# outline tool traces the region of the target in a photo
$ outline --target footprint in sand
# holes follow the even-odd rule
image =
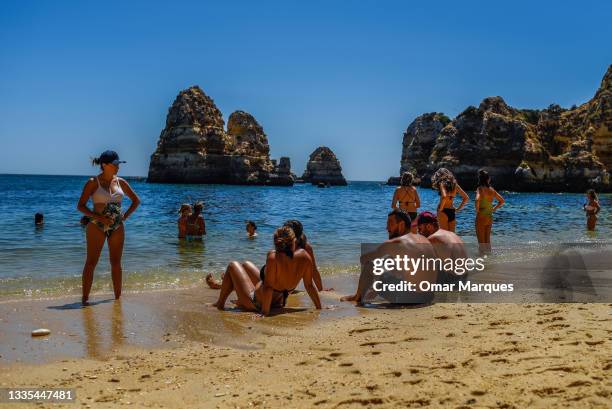
[[[394,341],[371,341],[373,342],[368,342],[360,344],[360,346],[374,346],[384,344],[395,344],[398,342]]]
[[[376,327],[374,328],[368,328],[354,329],[349,331],[349,334],[360,333],[371,331],[380,330],[387,330],[390,328],[386,327]]]
[[[589,386],[593,384],[589,381],[582,381],[578,380],[580,381],[575,381],[567,385],[567,387],[572,387]]]

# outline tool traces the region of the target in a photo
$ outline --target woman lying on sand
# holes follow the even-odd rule
[[[246,311],[259,312],[264,315],[269,315],[271,308],[284,307],[288,295],[298,284],[302,280],[305,288],[317,309],[321,309],[321,304],[312,279],[313,268],[311,258],[305,250],[296,248],[296,239],[293,230],[285,225],[274,232],[274,243],[275,249],[268,253],[266,263],[260,270],[251,262],[247,261],[242,264],[236,261],[230,262],[224,275],[218,300],[214,305],[220,310],[224,310],[226,299],[235,290],[238,297],[237,306]]]

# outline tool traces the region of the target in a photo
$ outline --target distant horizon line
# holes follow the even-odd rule
[[[49,174],[27,173],[0,173],[0,176],[54,176],[61,177],[59,176],[74,177],[90,177],[93,175],[73,174]],[[386,185],[387,180],[348,180],[347,178],[347,182],[368,182],[385,183]],[[148,176],[124,175],[123,178],[133,178],[146,179]],[[212,184],[210,183],[187,183],[190,184]],[[154,183],[157,184],[174,184],[172,183]],[[241,186],[239,185],[230,185],[233,186]],[[250,186],[246,184],[242,186]],[[180,183],[173,183],[176,184],[182,184]],[[266,186],[265,184],[260,186]],[[300,182],[296,184],[301,184]],[[256,184],[252,186],[257,186]]]

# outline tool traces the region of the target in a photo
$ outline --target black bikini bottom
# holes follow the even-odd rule
[[[443,211],[442,212],[446,214],[447,218],[449,223],[456,220],[456,209],[452,208],[445,208],[441,210]]]
[[[413,222],[417,219],[417,212],[408,212],[408,214]]]

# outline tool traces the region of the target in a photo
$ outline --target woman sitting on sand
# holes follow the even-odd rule
[[[184,239],[187,234],[187,229],[188,219],[192,212],[192,207],[188,204],[182,204],[179,211],[180,216],[177,221],[178,229],[178,239]]]
[[[601,209],[599,202],[598,197],[596,193],[593,189],[589,189],[586,194],[587,198],[587,203],[584,204],[583,207],[587,217],[587,230],[594,232],[597,220],[597,215]]]
[[[475,225],[477,238],[482,250],[490,251],[490,241],[493,218],[493,213],[503,205],[505,201],[503,197],[492,187],[490,183],[491,179],[488,173],[484,170],[480,170],[478,174],[478,184],[475,201],[476,211],[476,216]],[[493,199],[497,200],[497,204],[493,206]]]
[[[313,280],[315,284],[318,291],[334,291],[330,288],[326,290],[323,286],[321,276],[318,270],[314,253],[313,249],[303,231],[303,226],[301,222],[295,219],[293,220],[289,220],[285,222],[284,226],[290,227],[293,231],[296,237],[296,249],[304,249],[308,253],[311,258],[313,266]]]
[[[124,163],[114,151],[105,151],[97,158],[93,160],[93,164],[100,165],[101,173],[86,182],[77,206],[78,210],[91,219],[86,228],[87,256],[83,270],[82,283],[82,304],[87,305],[92,284],[94,271],[105,241],[108,242],[109,253],[111,266],[111,275],[115,299],[120,299],[122,284],[122,273],[121,260],[124,242],[124,223],[140,204],[140,200],[127,181],[116,176],[118,172],[120,163]],[[125,213],[121,213],[121,201],[126,194],[131,201],[131,205]],[[86,205],[91,197],[93,204],[93,211]]]
[[[440,168],[432,177],[432,187],[438,190],[440,196],[440,200],[437,209],[437,215],[439,228],[449,231],[455,232],[456,226],[456,212],[461,211],[468,201],[469,197],[458,184],[452,172],[444,168]],[[457,194],[461,195],[462,199],[459,207],[455,208],[453,202]]]
[[[232,261],[228,266],[224,275],[218,300],[214,305],[220,310],[224,310],[226,299],[235,290],[238,297],[237,306],[246,311],[259,312],[265,316],[269,314],[272,307],[284,307],[288,295],[298,284],[302,280],[305,288],[317,309],[322,307],[316,290],[312,281],[312,262],[307,252],[302,249],[296,249],[296,239],[293,230],[286,225],[274,231],[274,243],[275,249],[268,253],[266,263],[259,271],[253,263],[248,261],[243,263]]]
[[[418,209],[420,206],[420,199],[416,188],[412,185],[414,177],[412,173],[408,172],[404,172],[401,177],[400,186],[396,188],[392,199],[392,203],[391,207],[394,209],[398,207],[397,205],[399,202],[399,208],[405,210],[410,216],[412,221],[416,221]],[[411,233],[416,233],[416,225],[413,232]]]

